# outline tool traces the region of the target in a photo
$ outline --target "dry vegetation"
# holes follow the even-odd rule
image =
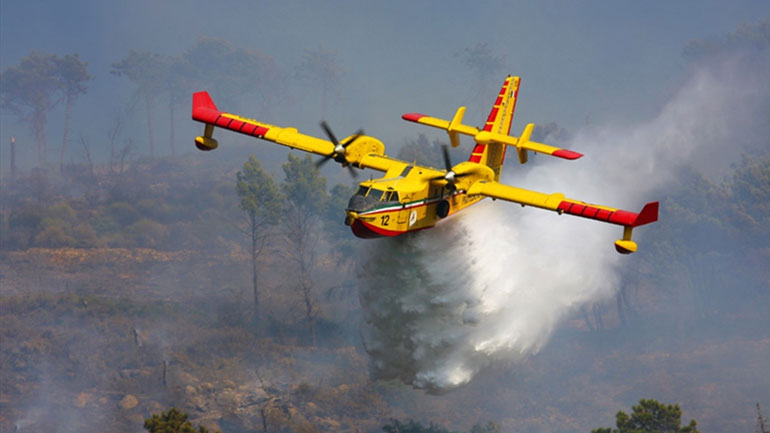
[[[370,381],[367,357],[358,335],[359,312],[355,276],[355,248],[336,230],[318,225],[319,232],[334,234],[318,239],[313,294],[318,310],[314,345],[281,230],[275,226],[259,265],[262,296],[260,320],[254,324],[247,235],[238,229],[244,216],[237,207],[233,172],[188,176],[190,170],[204,170],[193,161],[139,161],[129,168],[130,178],[104,172],[95,183],[83,184],[76,177],[49,179],[42,174],[3,183],[3,247],[0,253],[0,430],[25,432],[66,431],[90,432],[113,431],[140,432],[144,418],[175,405],[190,414],[193,422],[228,433],[252,431],[379,431],[388,420],[413,418],[453,430],[468,430],[474,424],[494,420],[507,432],[584,431],[611,423],[614,413],[645,396],[682,404],[686,418],[697,418],[702,431],[752,430],[755,400],[768,401],[770,385],[767,367],[770,281],[759,257],[767,257],[767,225],[759,228],[743,218],[754,199],[732,196],[728,185],[714,185],[696,177],[702,195],[722,200],[721,215],[705,214],[693,204],[669,209],[658,236],[649,240],[650,252],[640,253],[641,265],[627,275],[623,299],[576,312],[541,353],[514,365],[493,365],[471,384],[446,395],[432,396],[399,383]],[[680,241],[685,227],[692,236],[708,233],[723,240],[696,254]],[[699,272],[708,267],[728,280],[705,280]],[[745,180],[750,170],[768,171],[748,162],[735,178]],[[155,231],[151,238],[135,226],[140,222]]]

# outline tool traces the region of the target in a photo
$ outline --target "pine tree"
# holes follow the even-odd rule
[[[145,420],[144,425],[144,429],[151,433],[211,433],[206,427],[199,425],[196,430],[188,420],[189,415],[173,407],[167,412],[163,412],[159,415],[155,414]],[[215,433],[221,433],[218,429]]]
[[[616,416],[616,425],[617,429],[605,428],[599,428],[592,430],[592,433],[698,433],[695,420],[691,420],[687,426],[681,427],[681,421],[682,411],[679,405],[667,405],[659,402],[653,399],[641,399],[638,405],[633,406],[633,410],[630,416],[623,411],[619,411]]]

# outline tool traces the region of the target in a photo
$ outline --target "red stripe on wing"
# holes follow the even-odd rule
[[[580,204],[567,201],[562,201],[557,208],[558,211],[581,217],[598,220],[624,226],[635,226],[637,221],[638,214],[623,210],[610,211],[605,209],[601,209],[593,206]]]

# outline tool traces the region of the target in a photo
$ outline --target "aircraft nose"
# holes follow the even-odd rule
[[[344,222],[346,226],[350,226],[357,218],[358,214],[356,212],[348,210],[346,212],[346,217]]]
[[[348,210],[356,212],[360,212],[366,210],[367,205],[369,201],[363,196],[359,195],[355,195],[350,198],[348,205]]]

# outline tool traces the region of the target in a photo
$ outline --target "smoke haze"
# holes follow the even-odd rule
[[[615,294],[622,273],[636,258],[617,255],[611,243],[623,233],[619,226],[609,227],[579,219],[487,200],[416,236],[376,243],[362,271],[362,299],[368,324],[367,349],[374,358],[373,369],[376,377],[399,378],[416,387],[441,392],[467,383],[487,364],[500,361],[511,362],[539,352],[559,323],[582,306],[603,301]],[[757,62],[733,57],[720,65],[696,70],[652,121],[628,128],[598,127],[579,131],[568,147],[588,154],[576,162],[537,159],[537,167],[524,173],[509,166],[502,181],[548,192],[563,191],[570,197],[638,211],[644,203],[661,196],[681,165],[708,157],[719,156],[716,166],[724,166],[742,150],[751,147],[751,135],[765,127],[770,88],[765,76],[768,56]],[[634,233],[641,250],[645,249],[645,226]]]
[[[420,234],[376,241],[355,241],[359,284],[349,283],[347,263],[330,265],[333,255],[318,251],[325,263],[319,279],[319,346],[310,346],[292,286],[293,264],[277,255],[261,254],[262,306],[272,315],[266,335],[251,332],[252,292],[245,239],[237,225],[244,219],[233,187],[235,173],[252,153],[280,180],[286,149],[219,130],[220,150],[198,153],[191,141],[203,128],[190,120],[189,100],[170,113],[167,98],[159,97],[151,110],[158,158],[149,158],[148,117],[134,83],[110,72],[132,50],[179,57],[201,40],[214,38],[274,60],[278,90],[270,105],[248,93],[232,108],[212,92],[220,108],[321,137],[322,102],[318,82],[296,77],[306,49],[334,51],[343,76],[326,110],[335,133],[347,134],[361,127],[386,144],[388,156],[423,132],[428,143],[446,139],[446,133],[401,121],[402,112],[420,112],[446,118],[460,105],[468,105],[467,123],[483,121],[506,73],[523,77],[512,135],[518,135],[526,123],[555,123],[574,134],[568,142],[546,137],[542,141],[586,154],[575,162],[535,155],[525,167],[509,161],[501,180],[513,185],[638,212],[644,203],[689,191],[675,175],[684,167],[719,181],[743,152],[768,151],[770,108],[768,45],[744,56],[725,43],[741,26],[770,16],[767,0],[684,1],[661,4],[553,1],[537,2],[488,1],[476,5],[448,2],[279,2],[179,0],[122,2],[33,0],[18,2],[0,0],[0,71],[12,67],[33,51],[60,55],[78,53],[94,78],[74,106],[65,163],[85,174],[87,143],[98,171],[110,157],[109,129],[122,126],[114,146],[132,150],[118,176],[102,175],[103,185],[47,167],[49,180],[35,175],[36,151],[29,124],[3,112],[0,118],[0,227],[8,227],[15,213],[65,200],[112,252],[91,251],[82,263],[34,249],[0,253],[0,353],[0,431],[141,431],[145,416],[180,406],[212,429],[230,433],[263,431],[265,401],[278,402],[270,431],[297,430],[282,415],[304,413],[323,430],[379,431],[389,419],[439,420],[453,431],[491,420],[502,424],[502,432],[589,431],[645,397],[678,404],[707,431],[748,431],[755,420],[754,404],[770,402],[767,368],[768,335],[766,254],[703,236],[710,258],[671,266],[680,278],[653,268],[627,306],[629,321],[584,333],[577,312],[611,298],[638,264],[661,263],[647,256],[665,229],[672,208],[661,202],[661,221],[634,232],[640,252],[620,257],[611,245],[623,228],[488,199]],[[59,159],[65,113],[61,102],[48,114],[48,162]],[[463,58],[466,49],[485,45],[500,67],[487,78]],[[682,53],[690,40],[731,52],[712,61],[693,62]],[[158,231],[110,223],[125,203]],[[322,170],[330,183],[351,182],[347,172],[327,163]],[[18,213],[14,235],[31,233],[35,214]],[[10,136],[15,136],[19,181],[10,183]],[[132,410],[119,406],[127,394],[140,399]],[[419,389],[369,380],[373,378],[396,379]],[[734,278],[759,269],[762,278]],[[330,221],[344,229],[339,212]],[[715,263],[708,273],[690,275]],[[359,331],[369,356],[360,350]],[[179,153],[169,157],[173,140]]]

